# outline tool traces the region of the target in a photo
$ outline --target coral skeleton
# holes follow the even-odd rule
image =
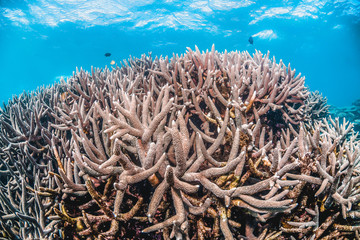
[[[303,86],[305,79],[288,65],[256,50],[252,57],[248,52],[217,52],[214,45],[210,51],[202,52],[196,47],[179,56],[154,58],[150,55],[139,58],[131,58],[120,66],[112,69],[92,69],[90,73],[78,68],[71,78],[49,87],[39,89],[35,92],[13,97],[0,112],[0,234],[2,238],[21,239],[262,239],[359,239],[360,169],[359,165],[360,147],[351,123],[330,118],[321,119],[323,111],[327,111],[326,103]]]

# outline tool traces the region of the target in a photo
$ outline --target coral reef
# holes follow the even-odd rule
[[[308,116],[318,109],[311,106],[318,104],[322,110],[325,106],[304,87],[304,77],[296,76],[295,71],[265,54],[258,52],[251,56],[246,52],[218,53],[214,47],[210,51],[188,50],[184,55],[154,59],[150,56],[133,59],[114,69],[92,69],[91,74],[79,69],[65,82],[13,98],[0,113],[0,235],[14,239],[259,239],[351,239],[359,236],[357,223],[360,197],[359,146],[351,124],[334,119],[315,121],[321,116]]]
[[[360,99],[358,99],[349,106],[341,107],[331,106],[330,109],[329,108],[331,114],[340,118],[345,118],[350,121],[354,124],[354,130],[358,132],[360,131]]]

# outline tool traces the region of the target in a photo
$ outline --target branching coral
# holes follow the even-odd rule
[[[306,115],[311,119],[307,119],[307,121],[311,121],[312,122],[321,120],[323,118],[327,118],[329,114],[329,105],[327,105],[327,98],[322,96],[318,91],[314,91],[316,92],[311,92],[305,102],[305,109]]]
[[[251,56],[246,52],[218,53],[213,47],[211,51],[188,50],[183,56],[174,55],[172,59],[144,56],[140,59],[131,59],[120,68],[99,70],[94,68],[90,74],[82,70],[78,71],[67,81],[49,88],[44,88],[31,95],[24,94],[10,101],[1,114],[1,161],[0,196],[1,230],[4,236],[37,237],[53,239],[70,237],[76,239],[242,239],[266,239],[317,238],[336,236],[345,238],[359,234],[356,226],[359,177],[358,167],[359,147],[353,136],[349,140],[344,136],[351,131],[351,125],[340,125],[338,120],[304,124],[304,120],[312,119],[304,109],[309,93],[304,86],[304,77],[295,76],[295,71],[259,52]]]
[[[331,106],[329,110],[332,115],[341,118],[345,118],[350,121],[354,124],[354,130],[358,132],[360,129],[360,101],[358,98],[357,100],[353,102],[350,106],[341,107],[335,106]]]

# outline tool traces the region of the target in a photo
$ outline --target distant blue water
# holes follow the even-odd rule
[[[48,85],[60,80],[60,76],[70,76],[77,66],[89,70],[91,66],[99,67],[110,66],[111,60],[115,60],[117,64],[131,55],[137,57],[152,51],[152,55],[170,55],[174,52],[180,54],[185,52],[187,46],[192,48],[196,45],[202,50],[210,49],[214,42],[217,51],[246,50],[252,53],[257,49],[265,53],[269,50],[271,56],[275,55],[277,62],[281,59],[306,76],[306,84],[313,90],[320,90],[328,99],[328,103],[337,106],[349,105],[360,97],[360,1],[355,0],[275,1],[225,1],[221,0],[205,1],[184,1],[174,0],[160,1],[150,0],[125,2],[112,0],[36,0],[30,1],[0,0],[0,102],[6,101],[14,94],[32,90],[41,85]],[[248,43],[249,35],[254,37],[254,46]],[[107,58],[103,55],[109,51],[113,56]]]

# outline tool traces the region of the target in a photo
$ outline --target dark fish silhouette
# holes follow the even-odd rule
[[[104,56],[106,57],[110,57],[111,55],[111,53],[105,53]]]
[[[248,40],[251,45],[253,45],[253,43],[254,41],[252,36],[250,36]]]

